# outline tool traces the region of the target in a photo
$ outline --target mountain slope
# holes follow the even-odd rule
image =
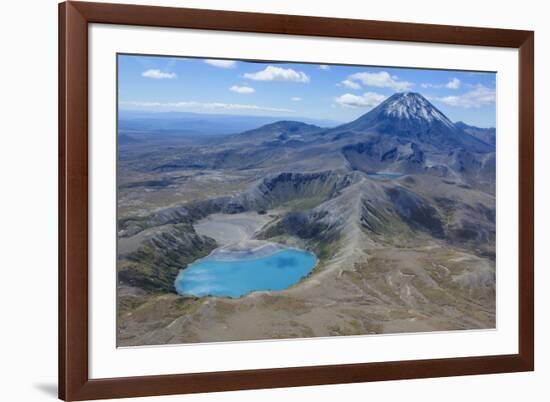
[[[313,135],[325,130],[318,126],[296,121],[277,121],[277,122],[265,125],[255,129],[249,130],[239,134],[228,137],[222,142],[231,144],[234,143],[242,143],[258,145],[280,145],[291,141],[298,142],[303,142],[310,141]]]

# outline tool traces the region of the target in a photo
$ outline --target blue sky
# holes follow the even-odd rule
[[[348,122],[367,112],[395,92],[412,91],[421,93],[452,120],[482,127],[495,127],[496,73],[399,68],[240,61],[130,55],[119,55],[119,106],[121,110],[166,111],[267,116],[279,116],[286,119],[300,119],[300,117]]]

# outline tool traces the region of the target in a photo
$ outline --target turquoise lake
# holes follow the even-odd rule
[[[179,273],[175,282],[176,291],[183,295],[190,295],[198,297],[207,296],[223,296],[236,298],[254,291],[283,290],[298,282],[310,272],[316,264],[317,260],[312,253],[296,249],[284,249],[256,258],[243,258],[217,259],[213,256],[204,258],[193,263]],[[236,256],[239,257],[239,252],[235,252]]]

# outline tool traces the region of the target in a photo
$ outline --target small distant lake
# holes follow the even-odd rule
[[[232,252],[226,250],[222,258],[214,255],[201,259],[191,264],[185,269],[180,271],[175,282],[176,291],[183,295],[189,295],[200,297],[209,295],[213,296],[240,297],[254,291],[283,290],[298,282],[313,269],[317,261],[315,255],[309,252],[297,249],[278,249],[268,254],[255,257],[249,252],[238,251]]]
[[[366,174],[370,177],[382,179],[395,179],[399,178],[403,176],[404,175],[400,173],[388,172],[375,172]]]

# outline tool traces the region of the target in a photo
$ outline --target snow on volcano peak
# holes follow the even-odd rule
[[[438,121],[451,128],[455,128],[453,124],[447,117],[431,104],[428,100],[418,93],[409,92],[405,92],[394,95],[384,102],[382,114],[386,116],[399,119],[416,120],[423,120],[430,123]]]

